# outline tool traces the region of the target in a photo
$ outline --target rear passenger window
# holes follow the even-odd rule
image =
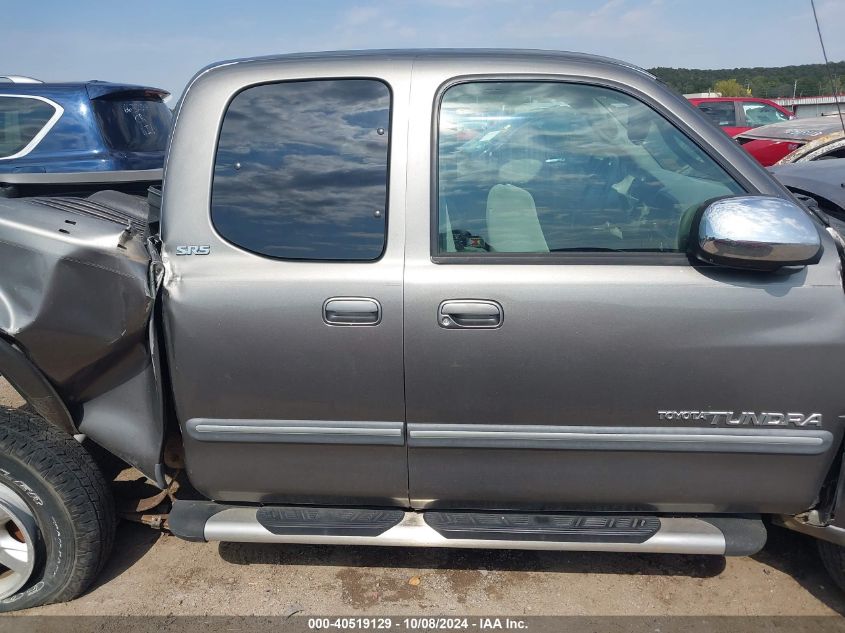
[[[342,79],[285,82],[258,86],[244,90],[233,99],[223,119],[215,162],[211,207],[212,222],[217,230],[226,240],[257,254],[284,259],[368,261],[378,259],[385,250],[389,131],[391,99],[389,88],[382,82],[369,79]]]
[[[701,102],[696,107],[703,113],[716,125],[722,127],[731,127],[737,125],[736,116],[736,112],[734,102]]]
[[[438,168],[438,253],[483,256],[496,253],[611,252],[684,252],[693,216],[702,203],[714,197],[739,194],[744,190],[714,160],[654,110],[630,96],[602,87],[556,82],[487,82],[459,84],[445,91],[440,110]]]
[[[8,96],[0,98],[0,158],[6,158],[16,155],[26,148],[46,126],[57,111],[55,107],[49,103],[40,99]]]

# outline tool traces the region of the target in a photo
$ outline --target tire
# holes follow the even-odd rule
[[[119,473],[128,467],[127,463],[112,454],[91,440],[87,438],[82,443],[83,448],[90,454],[105,479],[110,482],[114,480]]]
[[[114,541],[116,517],[110,488],[93,459],[75,439],[38,416],[0,407],[0,509],[5,515],[0,524],[0,557],[18,569],[4,565],[0,583],[6,581],[5,590],[0,584],[0,613],[70,600],[81,594],[92,582],[107,559]],[[10,549],[3,549],[4,542]]]
[[[845,591],[845,548],[827,541],[818,540],[817,545],[820,556],[826,570],[840,590]]]

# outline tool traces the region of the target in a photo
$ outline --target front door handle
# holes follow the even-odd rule
[[[459,329],[463,328],[478,329],[488,329],[501,327],[503,320],[503,311],[501,305],[494,301],[486,300],[453,300],[443,301],[438,308],[438,322],[441,327],[448,329]]]
[[[381,305],[377,300],[370,298],[348,297],[338,297],[327,299],[323,304],[323,318],[325,323],[329,325],[378,325],[381,320]]]

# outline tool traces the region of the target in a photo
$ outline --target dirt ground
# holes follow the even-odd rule
[[[813,541],[772,526],[767,547],[754,557],[730,558],[699,556],[461,550],[436,550],[215,543],[189,543],[140,525],[124,523],[119,526],[114,554],[94,586],[82,597],[70,603],[29,610],[32,615],[362,615],[629,615],[659,616],[670,615],[845,615],[845,596],[836,589],[821,567]],[[23,403],[7,385],[0,379],[0,404],[17,407]]]

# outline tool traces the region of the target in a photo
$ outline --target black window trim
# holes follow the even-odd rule
[[[738,100],[734,101],[735,113],[736,127],[750,127],[747,119],[743,103],[746,103]]]
[[[433,264],[530,265],[626,265],[673,266],[684,265],[696,267],[709,266],[686,253],[678,252],[657,253],[653,252],[600,252],[502,253],[491,255],[467,255],[463,253],[439,253],[439,126],[442,101],[447,91],[455,86],[470,83],[495,82],[535,82],[577,84],[609,89],[626,95],[642,103],[663,117],[737,182],[747,196],[759,193],[749,180],[726,159],[698,140],[694,130],[651,96],[616,81],[587,76],[535,74],[525,73],[463,75],[450,78],[437,87],[433,101],[431,136],[430,193],[430,259]]]
[[[242,86],[232,94],[226,103],[217,127],[212,175],[209,181],[208,198],[208,219],[214,235],[230,246],[243,252],[273,261],[323,265],[328,264],[358,264],[365,265],[377,263],[383,259],[387,251],[389,239],[389,231],[391,183],[394,94],[392,85],[384,77],[351,75],[347,76],[337,76],[331,75],[279,80],[262,81]],[[212,212],[214,173],[224,119],[233,101],[242,93],[250,89],[263,86],[321,81],[342,81],[345,80],[367,80],[379,82],[387,88],[389,97],[388,120],[388,137],[386,165],[386,182],[384,208],[384,238],[381,251],[377,257],[372,259],[311,259],[274,256],[251,250],[228,239],[220,232],[214,222]]]

